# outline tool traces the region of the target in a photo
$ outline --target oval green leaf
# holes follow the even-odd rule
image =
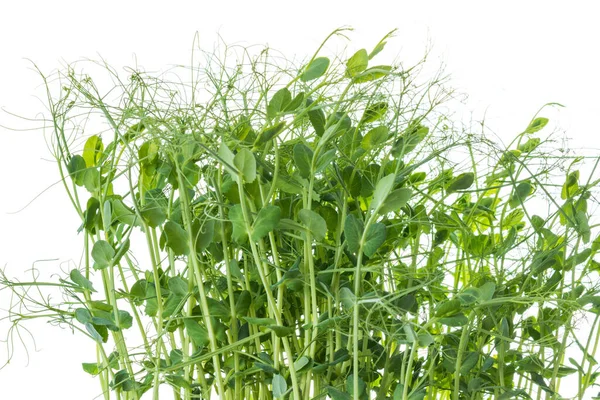
[[[317,57],[309,64],[304,68],[303,72],[300,76],[300,80],[303,82],[307,82],[318,78],[322,76],[327,70],[331,61],[326,57]]]

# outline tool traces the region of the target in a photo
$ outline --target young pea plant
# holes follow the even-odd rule
[[[52,318],[87,336],[97,352],[81,364],[85,372],[98,377],[104,399],[159,399],[159,388],[169,386],[172,399],[370,399],[560,399],[562,378],[577,378],[578,390],[570,395],[582,400],[596,384],[600,299],[596,285],[600,239],[593,239],[597,157],[571,156],[554,147],[551,136],[539,136],[549,121],[538,114],[506,148],[480,134],[455,130],[439,107],[453,96],[441,75],[423,84],[418,74],[422,66],[380,65],[375,61],[394,32],[387,35],[370,51],[362,49],[338,62],[321,54],[325,42],[346,32],[335,30],[303,66],[282,66],[267,49],[257,55],[228,46],[221,54],[208,55],[188,85],[134,70],[125,80],[113,69],[105,68],[113,87],[106,90],[90,76],[79,75],[73,66],[53,77],[42,76],[48,89],[53,151],[64,187],[82,223],[77,230],[86,257],[57,284],[70,300],[56,305],[29,293],[28,286],[44,287],[45,282],[20,283],[2,276],[2,285],[18,294],[18,304],[36,304],[40,312],[26,315],[15,306],[10,315],[14,328],[31,317]],[[594,318],[584,335],[575,323],[586,315]],[[90,134],[86,126],[101,125],[102,134]],[[580,175],[585,165],[587,181]]]

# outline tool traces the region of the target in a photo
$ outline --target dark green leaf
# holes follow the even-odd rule
[[[170,248],[174,253],[176,255],[187,255],[190,251],[187,241],[187,234],[185,230],[178,224],[172,221],[167,221],[164,226],[163,231],[165,235],[166,241],[166,246]]]
[[[325,169],[336,157],[336,149],[331,149],[326,152],[319,155],[317,162],[316,161],[315,173],[319,173]]]
[[[469,373],[477,364],[479,360],[479,354],[476,352],[469,352],[463,360],[461,365],[460,372],[461,375],[465,375]]]
[[[441,324],[453,327],[458,327],[466,325],[468,321],[467,317],[464,314],[461,313],[450,316],[441,318],[440,317],[439,321]]]
[[[189,336],[192,340],[196,346],[203,348],[205,346],[209,344],[209,338],[208,333],[205,327],[200,325],[195,319],[189,318],[184,318],[183,321],[187,332]]]
[[[300,175],[304,178],[308,179],[311,175],[311,168],[313,155],[313,151],[307,146],[301,143],[297,143],[293,149],[293,153],[294,163]]]
[[[327,390],[328,395],[333,399],[331,400],[352,400],[352,397],[347,393],[342,392],[332,387],[328,387]]]
[[[250,324],[262,326],[276,325],[276,322],[274,319],[270,318],[262,318],[246,316],[243,319]]]
[[[261,133],[256,142],[256,145],[261,145],[267,142],[272,139],[278,134],[283,131],[286,125],[285,121],[283,121],[273,126],[271,126],[267,128]]]
[[[267,328],[271,330],[275,333],[277,337],[284,337],[289,336],[295,333],[295,329],[293,327],[289,327],[277,325],[268,325]]]
[[[363,248],[363,253],[368,257],[372,257],[383,243],[386,238],[386,226],[382,223],[376,223],[368,227],[366,234],[365,241]]]
[[[253,241],[258,241],[274,229],[278,224],[281,217],[281,209],[277,206],[266,206],[260,210],[253,225],[251,237]]]
[[[346,73],[348,77],[353,77],[362,72],[367,68],[369,59],[366,49],[361,49],[354,54],[347,62],[346,67],[347,65]]]
[[[91,254],[94,261],[93,268],[97,270],[99,269],[103,269],[111,265],[112,260],[115,254],[115,252],[111,245],[107,242],[103,240],[99,240],[94,243]]]
[[[303,69],[303,72],[300,76],[300,80],[303,82],[307,82],[318,78],[322,76],[327,70],[329,66],[330,62],[329,58],[323,57],[316,58],[309,64]]]
[[[344,226],[344,234],[347,245],[350,252],[355,253],[359,250],[360,246],[360,241],[363,233],[364,227],[363,222],[356,217],[352,214],[349,214],[346,218]]]
[[[525,201],[526,197],[530,194],[532,189],[532,185],[527,181],[523,181],[518,184],[515,188],[509,200],[509,204],[511,208],[515,208]]]
[[[461,309],[461,303],[459,299],[452,299],[441,303],[436,309],[435,316],[438,317],[442,317],[455,314]]]
[[[274,118],[278,114],[286,109],[292,100],[292,96],[290,90],[284,87],[276,92],[271,99],[267,107],[267,116],[269,119]]]
[[[463,190],[467,189],[473,185],[474,181],[474,173],[469,172],[467,173],[463,173],[459,175],[451,181],[447,189],[447,193],[452,193],[459,190]]]
[[[73,155],[67,165],[67,170],[69,174],[77,186],[82,186],[84,183],[84,172],[86,169],[86,163],[82,156],[77,155]]]
[[[311,210],[305,209],[301,209],[298,214],[300,220],[308,229],[317,241],[323,240],[326,234],[327,230],[327,225],[325,220],[320,215],[315,212]]]
[[[320,137],[324,134],[325,130],[326,119],[325,114],[322,109],[317,107],[313,107],[308,113],[309,120],[315,131],[316,135]],[[307,99],[307,107],[309,107],[314,101]]]

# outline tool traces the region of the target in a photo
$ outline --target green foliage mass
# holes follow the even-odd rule
[[[506,148],[468,130],[456,131],[439,107],[453,96],[444,79],[421,80],[417,66],[378,65],[376,61],[391,33],[370,50],[361,48],[350,57],[329,58],[321,49],[301,66],[283,65],[266,50],[256,55],[226,47],[223,54],[209,55],[190,86],[134,70],[125,79],[110,68],[106,71],[118,86],[108,89],[71,68],[58,73],[62,87],[56,92],[47,76],[53,125],[53,150],[70,197],[81,218],[79,232],[86,255],[83,264],[60,282],[70,301],[52,306],[59,319],[91,339],[89,357],[97,360],[83,363],[84,372],[100,377],[104,389],[123,399],[139,399],[148,391],[157,399],[159,385],[170,385],[176,399],[209,398],[211,391],[224,399],[312,398],[353,399],[506,399],[535,397],[538,392],[557,399],[560,379],[570,374],[579,377],[579,397],[595,384],[599,373],[594,356],[599,336],[578,337],[575,323],[586,313],[597,325],[600,303],[596,284],[600,239],[592,240],[595,182],[579,175],[587,159],[559,153],[549,136],[541,136],[549,121],[537,115]],[[102,119],[103,134],[90,134],[85,121],[92,118]],[[571,357],[566,348],[576,348],[580,355]],[[235,66],[225,61],[238,55]]]

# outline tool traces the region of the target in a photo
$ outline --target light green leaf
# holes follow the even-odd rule
[[[99,240],[94,243],[91,254],[94,261],[93,268],[97,270],[99,269],[103,269],[111,265],[111,262],[115,254],[115,251],[109,243],[103,240]]]
[[[394,185],[395,175],[396,174],[392,173],[382,178],[377,182],[371,203],[369,208],[372,210],[378,210],[383,204]]]
[[[377,66],[369,68],[364,71],[353,78],[353,83],[363,83],[373,81],[381,78],[390,74],[392,67],[390,66],[385,66]]]
[[[251,237],[253,241],[257,241],[264,237],[270,232],[275,229],[278,224],[281,217],[281,209],[277,206],[266,206],[260,210],[253,225]]]
[[[218,152],[218,156],[221,158],[221,162],[227,172],[231,175],[233,180],[236,182],[238,181],[238,176],[237,171],[233,168],[235,167],[234,160],[235,157],[233,153],[224,142],[221,142]]]
[[[441,324],[453,327],[458,327],[466,325],[468,322],[468,318],[463,314],[461,313],[450,316],[441,318],[440,317],[439,321]]]
[[[488,301],[492,299],[496,288],[496,286],[494,282],[487,282],[478,288],[479,290],[480,295],[479,300],[482,302]]]
[[[359,250],[360,246],[360,240],[362,236],[364,228],[363,222],[356,217],[352,214],[349,214],[346,218],[344,226],[344,232],[345,238],[348,248],[349,252],[355,253]]]
[[[309,364],[310,360],[308,357],[304,356],[302,356],[294,361],[294,368],[296,372],[298,372],[307,365]]]
[[[384,202],[379,211],[380,214],[386,214],[391,212],[395,212],[399,210],[406,205],[408,201],[412,196],[412,190],[408,188],[400,188],[390,192]]]
[[[386,125],[382,125],[377,127],[373,128],[366,133],[361,142],[361,147],[367,151],[382,144],[387,140],[389,133],[389,129]]]
[[[386,226],[381,223],[376,223],[368,227],[366,235],[365,240],[363,247],[363,252],[367,257],[371,257],[375,254],[377,250],[386,239]]]
[[[95,292],[91,281],[84,277],[78,269],[73,269],[70,273],[69,275],[71,280],[82,289],[90,290],[91,292]]]
[[[531,122],[525,131],[525,133],[531,134],[541,130],[542,129],[546,126],[550,119],[542,117],[538,117]]]
[[[179,296],[185,296],[189,293],[188,288],[188,284],[185,280],[178,276],[173,277],[169,278],[168,283],[169,290],[173,293]]]
[[[247,235],[245,222],[241,205],[237,204],[229,209],[228,217],[231,222],[233,226],[232,234],[232,238],[238,243],[242,243],[246,241]]]
[[[311,210],[305,209],[301,209],[298,214],[300,221],[306,226],[317,241],[323,240],[326,234],[327,228],[326,222],[322,216]]]
[[[284,337],[289,336],[295,333],[295,329],[293,327],[289,327],[277,325],[268,325],[267,328],[271,330],[275,333],[277,337]]]
[[[246,183],[252,183],[256,178],[256,161],[254,156],[252,152],[246,148],[241,148],[234,158],[234,164],[241,173]]]
[[[295,165],[298,171],[303,178],[308,179],[311,175],[311,167],[313,155],[313,151],[307,146],[301,143],[297,143],[293,149],[293,157]]]
[[[352,400],[352,397],[347,393],[342,392],[332,387],[328,387],[327,390],[328,395],[333,399],[331,400]]]
[[[322,76],[327,70],[329,66],[330,62],[329,58],[323,57],[316,58],[309,64],[303,69],[303,73],[300,76],[300,80],[303,82],[307,82],[318,78]]]
[[[278,398],[282,398],[285,394],[287,390],[287,383],[285,379],[279,374],[274,374],[272,380],[273,393],[273,397]]]
[[[442,317],[450,315],[455,314],[461,309],[461,304],[460,300],[456,299],[451,299],[453,300],[448,300],[443,302],[437,306],[435,314],[436,317]]]
[[[179,224],[172,221],[167,221],[163,227],[163,231],[165,235],[166,241],[166,246],[173,250],[175,255],[185,255],[189,253],[189,247],[187,241],[187,234],[185,230]]]
[[[316,161],[315,173],[319,173],[325,169],[336,157],[336,149],[330,149],[324,153],[319,156],[317,162]]]
[[[362,72],[367,68],[369,59],[366,49],[361,49],[354,54],[347,62],[346,76],[353,77],[357,75],[358,73]]]
[[[84,172],[86,169],[86,163],[82,156],[77,155],[72,156],[67,165],[67,170],[69,174],[77,186],[82,186],[84,182]]]
[[[470,172],[466,172],[468,173],[463,173],[459,175],[452,180],[448,186],[447,191],[448,193],[452,193],[457,191],[462,190],[468,189],[474,182],[474,173]]]
[[[255,325],[264,326],[275,325],[277,321],[271,318],[264,318],[245,316],[247,317],[243,317],[243,318],[247,323]]]
[[[83,370],[89,374],[94,375],[98,375],[99,373],[99,367],[97,363],[82,363]]]
[[[527,153],[532,151],[539,146],[540,142],[541,142],[540,138],[531,138],[525,143],[518,146],[518,150],[519,150],[524,153]]]
[[[156,188],[145,192],[144,197],[145,204],[141,211],[141,215],[150,227],[158,227],[166,220],[166,210],[168,203],[168,201],[161,189]]]
[[[112,223],[112,210],[111,201],[109,200],[104,201],[102,217],[103,227],[104,231],[109,231],[110,227]]]
[[[349,310],[353,308],[355,303],[356,298],[354,294],[349,287],[343,287],[340,289],[339,296],[341,304],[345,310]]]
[[[388,102],[379,102],[370,105],[366,108],[361,119],[361,124],[370,123],[378,120],[382,118],[386,115],[388,108]]]
[[[95,167],[98,161],[101,157],[104,148],[101,137],[94,135],[89,137],[84,145],[83,154],[83,158],[85,161],[87,167]]]

